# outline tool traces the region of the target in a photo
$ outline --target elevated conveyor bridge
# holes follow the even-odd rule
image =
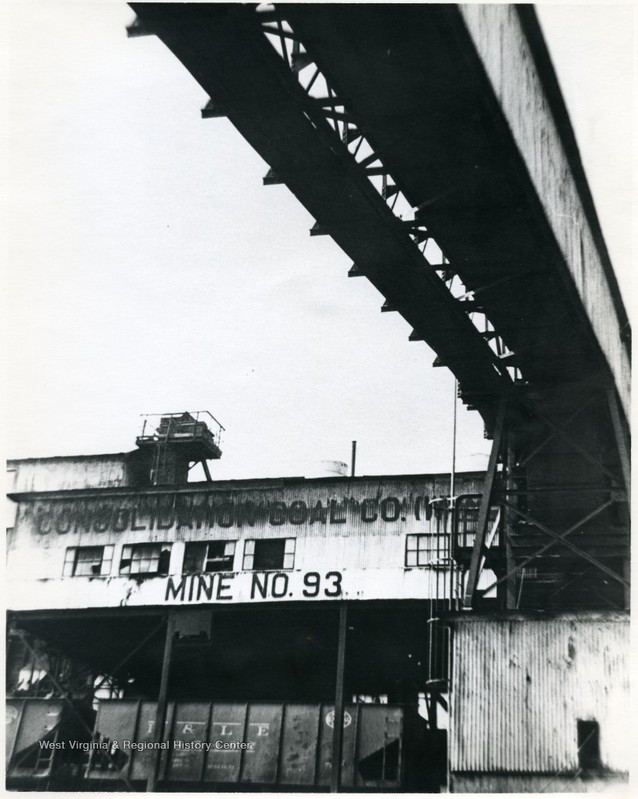
[[[480,570],[490,566],[496,573],[500,600],[507,607],[624,607],[628,603],[629,323],[608,256],[563,100],[533,9],[529,6],[302,4],[264,5],[131,3],[138,17],[129,30],[130,35],[155,34],[168,46],[210,96],[203,117],[226,116],[270,167],[263,183],[284,183],[316,219],[311,235],[330,235],[352,259],[351,276],[365,276],[386,297],[382,310],[400,313],[411,326],[410,341],[425,341],[437,354],[435,365],[448,367],[459,381],[459,394],[468,406],[479,411],[494,442],[479,517],[479,532],[469,554],[465,606],[486,602],[477,589]],[[504,532],[498,553],[488,551],[487,521],[495,504],[501,508]]]

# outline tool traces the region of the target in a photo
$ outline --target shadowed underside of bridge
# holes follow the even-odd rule
[[[500,505],[507,530],[501,554],[492,564],[507,605],[563,604],[626,605],[629,366],[629,327],[560,92],[532,9],[524,6],[288,4],[273,8],[227,4],[132,4],[138,18],[128,32],[157,34],[212,98],[202,115],[227,117],[270,167],[265,183],[285,183],[317,221],[310,233],[330,235],[353,260],[350,275],[367,277],[386,299],[382,310],[399,312],[412,327],[411,340],[426,341],[458,379],[461,398],[481,413],[494,444],[481,517],[486,528],[490,504]],[[475,584],[485,554],[485,535],[478,535],[469,567],[468,604],[480,601]]]

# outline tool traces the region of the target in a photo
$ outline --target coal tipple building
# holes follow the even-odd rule
[[[503,583],[487,594],[478,613],[460,611],[484,478],[481,472],[455,474],[454,501],[450,500],[450,474],[186,482],[189,464],[221,455],[215,440],[184,415],[161,422],[172,428],[138,440],[137,450],[123,454],[10,461],[16,517],[8,538],[8,615],[7,786],[19,790],[380,790],[405,791],[540,790],[557,771],[553,788],[596,788],[604,781],[625,781],[628,755],[610,733],[626,724],[627,618],[613,611],[498,614]],[[484,588],[505,568],[497,512],[490,513],[490,549],[480,577]],[[490,699],[497,690],[504,701],[496,706]]]

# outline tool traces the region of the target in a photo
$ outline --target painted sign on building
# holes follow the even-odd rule
[[[456,592],[459,575],[450,558],[450,516],[444,496],[449,484],[448,475],[432,476],[312,480],[264,481],[265,485],[198,484],[178,489],[117,489],[32,493],[19,500],[17,518],[9,549],[9,572],[15,586],[10,603],[17,609],[41,607],[108,607],[129,605],[206,604],[447,597]],[[474,475],[462,485],[469,494],[480,486],[480,477]]]

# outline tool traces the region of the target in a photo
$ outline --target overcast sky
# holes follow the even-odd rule
[[[431,368],[434,355],[423,343],[408,343],[409,325],[396,314],[380,314],[381,296],[365,279],[347,279],[350,261],[328,237],[309,238],[313,219],[284,186],[262,187],[266,166],[226,119],[201,120],[199,111],[208,98],[186,70],[155,37],[127,40],[124,29],[134,16],[124,3],[35,0],[6,3],[9,65],[9,171],[8,368],[5,442],[9,458],[125,451],[133,448],[142,413],[208,409],[226,426],[223,460],[214,465],[214,478],[315,474],[320,459],[349,460],[351,439],[358,439],[358,474],[446,471],[451,463],[453,378],[446,370]],[[572,118],[607,242],[627,300],[631,209],[632,6],[542,6],[540,17]],[[487,448],[479,415],[459,406],[458,469],[484,468]]]

